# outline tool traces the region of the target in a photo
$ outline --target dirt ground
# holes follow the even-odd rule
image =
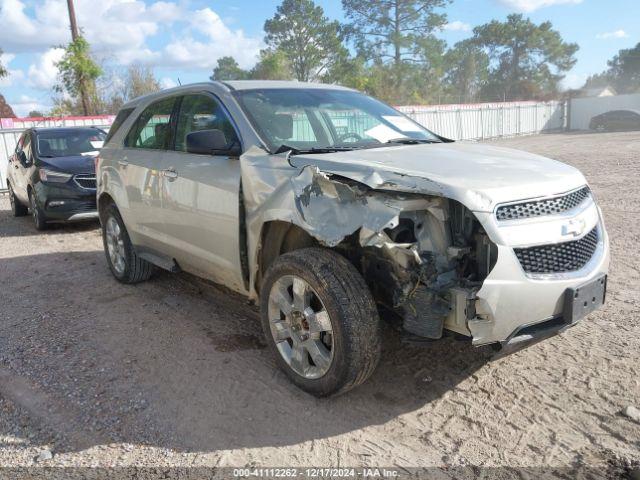
[[[509,356],[498,356],[489,348],[478,349],[452,339],[421,346],[405,346],[391,330],[386,339],[383,360],[368,383],[339,398],[318,400],[296,389],[277,369],[263,343],[257,311],[240,297],[182,274],[162,274],[137,287],[118,284],[107,269],[97,225],[57,226],[44,234],[36,232],[29,218],[11,218],[7,196],[0,197],[0,467],[104,467],[127,466],[196,467],[291,466],[394,467],[407,474],[417,472],[410,467],[438,467],[428,472],[450,478],[453,467],[472,467],[470,473],[518,475],[522,467],[553,467],[553,476],[572,478],[576,469],[591,467],[594,478],[621,475],[640,463],[640,424],[620,412],[628,406],[640,407],[640,132],[603,134],[552,134],[492,142],[549,156],[579,167],[588,179],[603,210],[612,245],[612,260],[607,305],[567,332]],[[495,470],[479,470],[474,467],[502,467]]]

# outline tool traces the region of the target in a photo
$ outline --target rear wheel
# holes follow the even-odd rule
[[[26,216],[28,213],[28,208],[21,203],[16,197],[11,185],[9,183],[8,188],[9,198],[11,206],[12,213],[14,217]]]
[[[115,205],[111,204],[107,208],[102,220],[102,232],[104,248],[108,265],[112,273],[117,280],[123,283],[131,284],[141,282],[149,279],[155,270],[154,265],[138,256],[134,249],[122,219]]]
[[[45,230],[48,226],[47,222],[47,218],[43,210],[39,207],[36,195],[34,191],[30,189],[29,194],[29,198],[30,208],[32,216],[36,230],[40,231]]]
[[[381,346],[380,322],[374,300],[361,275],[345,258],[330,250],[318,248],[306,248],[283,255],[277,259],[266,274],[261,293],[261,311],[263,326],[267,340],[275,354],[278,365],[298,387],[316,396],[325,396],[342,393],[364,382],[374,370],[380,358]]]

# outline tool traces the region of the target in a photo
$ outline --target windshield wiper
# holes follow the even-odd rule
[[[439,140],[425,139],[416,139],[404,137],[389,140],[385,143],[390,144],[394,144],[411,145],[420,144],[443,143]]]
[[[285,144],[283,144],[278,147],[274,153],[277,154],[288,152],[291,152],[291,154],[301,153],[300,152],[299,150],[293,147],[289,146]]]
[[[286,152],[290,152],[291,155],[295,155],[307,153],[328,153],[350,151],[363,147],[346,147],[342,146],[328,147],[314,147],[307,149],[300,149],[283,144],[273,153],[277,154]]]

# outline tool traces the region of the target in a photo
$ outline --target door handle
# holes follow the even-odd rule
[[[129,164],[130,163],[125,160],[119,160],[118,163],[121,167],[126,168]]]
[[[172,167],[169,168],[164,170],[162,170],[162,175],[170,181],[174,181],[178,176],[178,174],[176,170]]]

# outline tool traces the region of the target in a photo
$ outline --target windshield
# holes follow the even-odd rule
[[[77,130],[66,129],[57,131],[48,131],[38,132],[36,144],[39,157],[49,158],[82,155],[97,155],[104,142],[106,135],[103,131],[96,129],[79,129]]]
[[[292,88],[294,89],[268,89],[242,90],[233,92],[255,128],[268,145],[271,151],[296,150],[294,151],[336,150],[362,148],[370,148],[391,143],[417,143],[440,142],[436,136],[406,116],[379,101],[358,92],[343,90]]]

